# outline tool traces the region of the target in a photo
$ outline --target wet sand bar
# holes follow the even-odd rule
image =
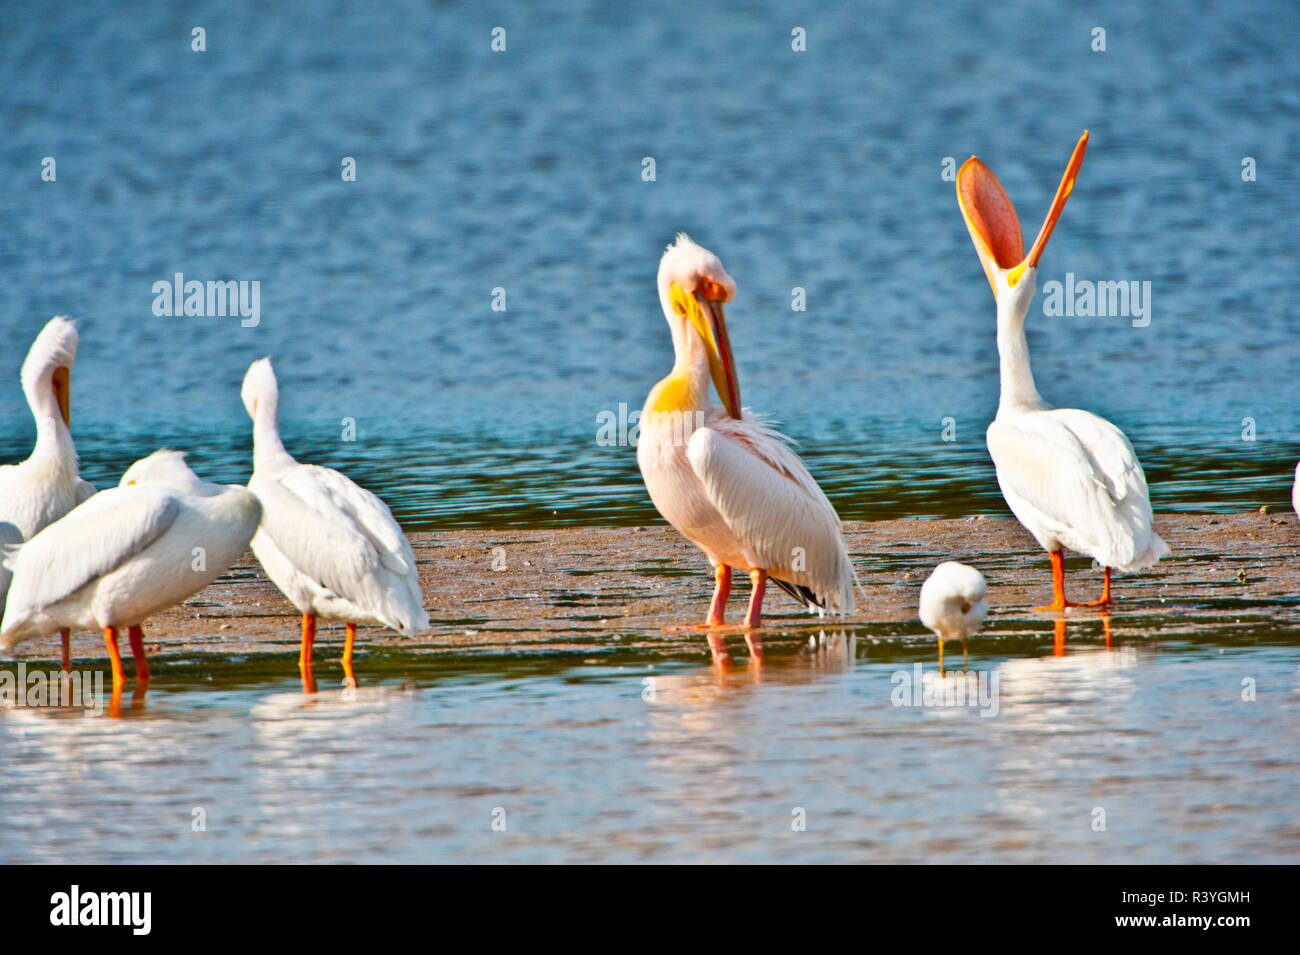
[[[615,642],[625,649],[706,653],[706,643],[698,634],[665,634],[664,625],[696,623],[705,615],[713,581],[700,552],[667,526],[564,529],[457,530],[411,534],[432,629],[409,639],[372,627],[359,631],[358,666],[366,646],[425,652],[557,652]],[[1300,632],[1300,526],[1293,514],[1158,515],[1157,528],[1174,552],[1149,572],[1115,577],[1117,601],[1109,619],[1116,636],[1173,638],[1214,633],[1217,639],[1289,639]],[[915,613],[920,584],[938,560],[959,558],[980,568],[988,580],[991,611],[981,641],[1018,631],[1052,630],[1053,614],[1030,609],[1051,599],[1048,559],[1013,519],[969,518],[948,520],[899,520],[846,525],[846,537],[865,591],[854,614],[842,623],[805,614],[777,589],[769,591],[765,615],[769,635],[847,630],[883,638],[927,639]],[[299,618],[248,553],[226,576],[185,604],[153,619],[146,627],[146,644],[164,676],[167,659],[273,654],[296,660]],[[1067,559],[1067,588],[1071,600],[1094,599],[1100,591],[1101,575],[1088,558]],[[332,660],[341,650],[342,626],[322,626],[316,643],[317,660]],[[57,658],[57,638],[21,644],[14,655],[30,661]],[[74,660],[105,658],[99,634],[74,635]],[[733,588],[728,621],[740,622],[749,592],[743,578]],[[1079,607],[1068,612],[1067,621],[1097,621],[1099,611]]]

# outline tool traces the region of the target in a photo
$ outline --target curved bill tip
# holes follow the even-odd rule
[[[1074,187],[1086,150],[1090,134],[1085,130],[1077,143],[1040,231],[1024,262],[1031,268],[1036,268],[1040,257]]]

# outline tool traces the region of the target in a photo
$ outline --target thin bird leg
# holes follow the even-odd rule
[[[706,626],[713,627],[719,627],[724,625],[726,604],[729,597],[731,585],[731,569],[727,564],[720,563],[715,566],[715,575],[716,585]]]
[[[302,631],[299,662],[300,668],[305,667],[310,669],[311,665],[316,625],[316,618],[314,614],[302,613]]]
[[[62,648],[61,659],[62,670],[64,674],[70,674],[71,665],[70,640],[70,629],[65,628],[60,631]]]
[[[705,623],[684,625],[667,625],[662,628],[666,632],[689,631],[700,631],[714,629],[724,626],[725,608],[730,593],[731,581],[731,567],[720,563],[715,566],[715,576],[716,584],[708,618]]]
[[[344,685],[351,687],[356,687],[352,666],[352,658],[356,627],[354,623],[348,622],[346,626],[346,633],[345,646],[342,658],[342,664],[345,678]]]
[[[125,681],[122,663],[117,644],[118,630],[114,627],[104,627],[104,634],[106,646],[109,654],[114,692],[119,693]]]
[[[150,679],[150,672],[143,644],[143,631],[141,626],[132,626],[127,629],[131,649],[136,668],[136,678],[139,683],[147,683]]]
[[[1104,580],[1102,596],[1099,599],[1085,603],[1084,606],[1097,607],[1105,607],[1110,606],[1112,602],[1111,591],[1111,567],[1104,567]]]
[[[749,629],[761,627],[761,612],[767,577],[766,571],[759,569],[749,571],[752,584],[752,589],[750,601],[744,624],[745,628]]]
[[[1063,552],[1059,550],[1049,552],[1053,577],[1053,602],[1049,605],[1033,608],[1034,610],[1047,611],[1061,611],[1071,605],[1066,599],[1065,595],[1064,582],[1065,577]]]

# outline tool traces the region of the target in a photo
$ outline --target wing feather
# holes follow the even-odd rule
[[[110,489],[97,494],[17,548],[17,552],[5,561],[14,574],[5,606],[4,631],[36,609],[50,606],[72,595],[97,578],[107,574],[149,546],[173,524],[180,509],[176,497],[165,488],[140,485]]]
[[[273,478],[251,481],[249,487],[261,501],[263,509],[259,532],[269,536],[295,569],[329,591],[353,600],[359,599],[360,583],[373,576],[382,564],[373,544],[349,516],[310,480]]]
[[[263,516],[259,533],[268,536],[291,566],[323,589],[358,606],[400,632],[423,629],[429,624],[423,608],[413,550],[385,503],[334,470],[312,465],[298,465],[272,478],[255,478],[248,487],[263,501]]]
[[[1127,570],[1148,566],[1169,550],[1152,529],[1153,517],[1145,475],[1130,442],[1119,428],[1094,414],[1076,409],[1056,409],[997,419],[988,428],[987,442],[1003,492],[1016,515],[1046,547],[1049,540],[1057,540],[1069,548],[1090,555],[1106,566]]]
[[[404,575],[416,568],[413,551],[390,509],[382,499],[356,484],[338,471],[314,465],[305,465],[283,478],[282,483],[309,503],[321,506],[326,502],[368,540],[385,566],[395,574]]]
[[[751,566],[764,568],[774,577],[798,587],[808,587],[822,607],[839,612],[852,612],[854,575],[835,510],[800,459],[775,432],[749,419],[719,418],[692,433],[686,454],[711,503],[745,548]]]

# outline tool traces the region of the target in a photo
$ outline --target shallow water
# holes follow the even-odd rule
[[[666,639],[665,653],[619,651],[614,639],[565,655],[370,651],[358,659],[360,686],[351,698],[334,686],[337,664],[317,663],[320,692],[310,696],[257,661],[168,667],[168,680],[118,719],[15,709],[0,714],[0,759],[9,780],[0,790],[0,859],[10,862],[279,861],[513,861],[1294,862],[1300,854],[1300,646],[1268,637],[1118,638],[1106,649],[1096,620],[1071,623],[1063,656],[1054,656],[1053,633],[1032,627],[971,643],[970,671],[998,677],[996,707],[895,706],[897,675],[938,669],[930,641],[876,628],[827,635],[814,650],[803,635],[768,635],[766,663],[747,663],[743,642],[731,640],[739,663],[724,673]],[[945,658],[950,681],[962,666],[954,644]],[[1257,700],[1240,699],[1245,678],[1256,681]],[[806,831],[793,831],[797,809],[805,810]],[[202,809],[206,830],[194,831],[195,808]]]
[[[729,315],[747,402],[783,422],[846,519],[1004,512],[982,440],[997,397],[992,303],[941,163],[978,152],[1000,175],[1033,232],[1080,130],[1093,132],[1080,182],[1043,262],[1039,285],[1064,278],[1152,281],[1151,325],[1115,318],[1031,318],[1031,343],[1044,396],[1109,415],[1133,437],[1162,510],[1236,510],[1285,501],[1297,451],[1294,439],[1300,189],[1300,11],[1290,2],[1159,3],[1044,13],[1033,3],[896,6],[790,14],[762,1],[714,11],[672,2],[618,9],[582,2],[537,4],[509,13],[506,54],[489,52],[490,22],[452,6],[397,1],[383,6],[233,3],[201,12],[209,51],[189,50],[192,14],[160,1],[112,11],[59,2],[5,18],[0,30],[4,242],[0,257],[0,461],[25,455],[33,430],[14,378],[28,343],[47,316],[68,312],[83,322],[74,389],[74,428],[87,475],[102,485],[159,444],[186,448],[205,476],[239,482],[247,476],[250,434],[236,391],[249,360],[271,353],[281,374],[288,445],[304,458],[343,467],[383,495],[412,527],[627,523],[654,517],[629,448],[597,444],[597,414],[638,407],[672,359],[653,284],[659,250],[682,228],[719,253],[741,288]],[[152,284],[180,271],[190,278],[261,281],[261,320],[154,317]],[[358,182],[339,179],[342,156],[358,159]],[[790,51],[792,26],[807,28],[808,52]],[[1091,52],[1091,28],[1107,27],[1108,52]],[[56,158],[58,182],[40,182],[39,160]],[[1241,181],[1242,157],[1257,159],[1257,181]],[[807,312],[790,310],[793,287],[807,290]],[[489,309],[494,287],[507,290],[507,312]],[[644,156],[656,158],[656,182],[641,181]],[[951,416],[957,440],[941,441],[942,418]],[[1243,418],[1254,418],[1257,440],[1242,441]],[[343,418],[356,420],[356,442],[343,441]]]

